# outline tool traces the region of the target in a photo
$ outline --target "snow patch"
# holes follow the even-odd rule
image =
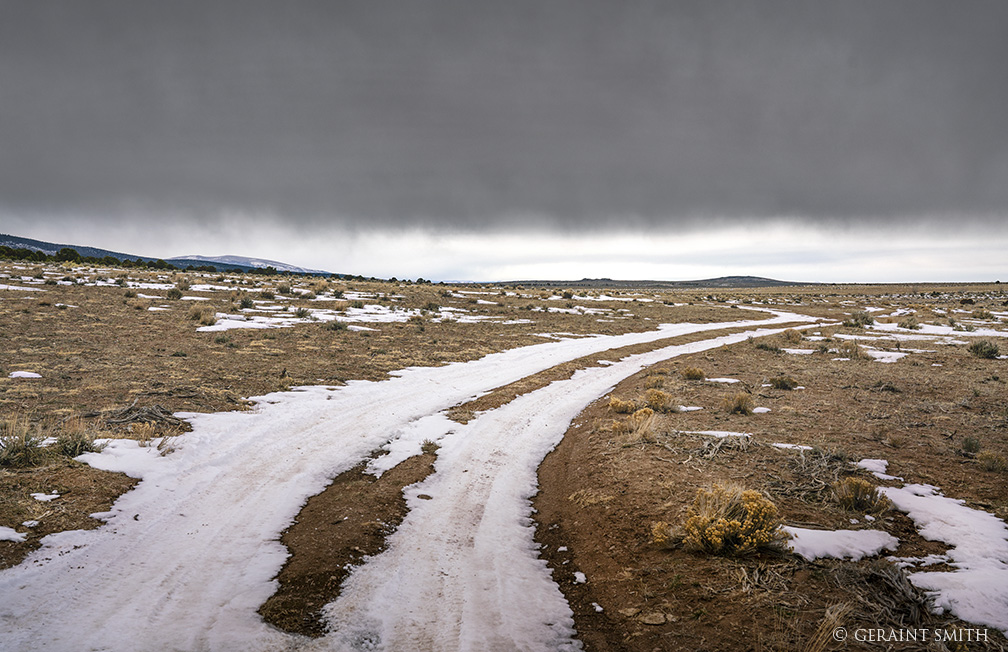
[[[11,378],[27,378],[31,379],[42,378],[41,375],[35,372],[20,371],[9,372],[8,377]]]
[[[856,561],[868,556],[876,555],[883,549],[896,550],[900,541],[888,533],[880,530],[818,530],[786,526],[782,528],[792,537],[787,544],[795,553],[810,561],[825,557],[841,559],[850,559]]]
[[[14,529],[4,526],[0,526],[0,541],[22,542],[26,540],[27,536],[26,534],[16,532]]]
[[[911,573],[908,578],[915,585],[934,596],[936,607],[947,610],[963,620],[999,629],[1008,636],[1008,526],[1000,519],[990,513],[965,506],[965,501],[946,497],[934,486],[923,484],[909,484],[901,488],[883,487],[879,490],[892,501],[896,508],[907,513],[914,522],[920,534],[927,539],[947,543],[953,547],[947,552],[948,563],[957,569],[950,572],[933,571]]]

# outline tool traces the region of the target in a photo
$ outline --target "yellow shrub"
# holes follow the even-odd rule
[[[666,392],[656,389],[649,389],[645,394],[644,400],[647,406],[653,410],[659,412],[666,412],[677,411],[678,408],[673,404],[672,396]]]
[[[645,387],[649,389],[660,389],[664,387],[664,381],[663,377],[659,376],[649,376],[645,382]]]
[[[628,401],[624,401],[614,397],[610,398],[609,408],[613,411],[622,414],[629,414],[637,410],[638,406],[636,402],[632,400]]]
[[[694,367],[687,367],[682,370],[682,375],[684,379],[689,380],[704,380],[706,376],[705,372],[698,368]]]
[[[776,505],[759,491],[746,490],[737,485],[716,485],[710,490],[700,489],[689,511],[685,527],[684,546],[688,549],[716,554],[737,555],[751,554],[761,548],[778,546],[786,539],[786,535],[780,528]]]

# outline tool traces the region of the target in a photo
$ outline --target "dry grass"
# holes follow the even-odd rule
[[[751,415],[755,406],[752,396],[746,392],[738,392],[731,396],[723,398],[722,404],[723,410],[730,414],[734,414]]]
[[[1008,463],[1004,456],[988,451],[984,451],[977,456],[977,460],[982,468],[986,471],[1002,473],[1008,470]]]
[[[780,376],[769,379],[769,383],[774,389],[783,390],[794,390],[798,385],[797,381],[789,376]]]
[[[866,353],[859,344],[851,340],[843,340],[837,347],[836,351],[839,357],[846,358],[852,360],[869,360],[870,356]]]
[[[999,346],[988,340],[981,340],[974,342],[969,346],[968,351],[974,356],[985,359],[995,359],[1000,355]]]
[[[701,381],[705,379],[706,375],[704,371],[696,367],[685,367],[681,373],[682,377],[686,380]]]
[[[630,414],[636,411],[640,406],[633,400],[622,400],[612,396],[609,403],[609,408],[614,412],[621,414]]]
[[[656,412],[666,413],[678,411],[678,406],[675,404],[671,395],[658,389],[649,389],[645,392],[644,401],[647,406]]]
[[[888,498],[880,494],[876,486],[862,478],[850,476],[837,481],[832,488],[835,500],[842,508],[848,511],[878,515],[891,509],[892,505]]]

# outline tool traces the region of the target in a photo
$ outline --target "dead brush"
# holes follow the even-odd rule
[[[739,392],[730,397],[725,397],[722,402],[722,406],[725,411],[730,414],[734,414],[751,415],[755,406],[752,396],[746,392]]]
[[[844,340],[837,346],[836,353],[841,357],[853,360],[866,360],[871,357],[864,351],[861,346],[855,342],[850,340]]]
[[[810,451],[798,450],[788,458],[780,473],[770,480],[769,485],[774,494],[784,495],[808,502],[824,502],[830,494],[833,486],[841,477],[851,474],[850,459],[844,451],[837,449],[826,449],[816,446]]]
[[[983,451],[976,457],[982,469],[988,471],[1001,473],[1008,470],[1008,463],[1003,456],[989,451]]]
[[[27,468],[41,465],[50,457],[51,453],[43,444],[45,437],[39,428],[22,415],[15,415],[5,422],[0,435],[0,467],[19,468]]]
[[[784,341],[790,344],[797,344],[801,342],[804,336],[798,331],[794,329],[787,329],[781,333],[781,336]]]
[[[754,553],[761,549],[779,549],[788,536],[781,528],[776,505],[766,495],[754,490],[747,490],[737,484],[721,485],[717,484],[710,489],[700,489],[688,511],[684,529],[683,546],[689,550],[714,554],[740,556]]]
[[[631,400],[625,401],[612,396],[609,403],[609,408],[614,412],[621,414],[630,414],[636,411],[640,407],[635,400]]]
[[[704,371],[696,367],[686,367],[681,372],[682,377],[686,380],[700,381],[705,380],[706,376]]]
[[[189,319],[195,321],[204,326],[213,326],[216,322],[216,312],[211,308],[207,306],[200,306],[198,305],[191,308],[189,314]]]
[[[888,511],[892,506],[891,501],[879,492],[877,487],[863,478],[848,476],[834,483],[832,487],[833,495],[837,503],[844,509],[848,511],[877,515]]]
[[[798,387],[798,383],[794,379],[789,376],[779,376],[770,379],[769,383],[774,389],[781,390],[793,390]]]
[[[649,376],[645,381],[645,388],[650,389],[663,389],[665,383],[663,377],[659,376]]]
[[[652,409],[646,407],[637,410],[623,420],[614,420],[612,426],[612,433],[624,439],[624,445],[631,445],[652,440],[655,414]]]
[[[658,389],[648,389],[644,396],[644,401],[647,406],[656,412],[664,413],[675,412],[679,411],[678,406],[674,404],[673,397],[669,394]]]
[[[65,456],[73,458],[88,452],[100,452],[105,446],[96,443],[96,433],[79,417],[75,417],[64,422],[55,444],[55,450]]]

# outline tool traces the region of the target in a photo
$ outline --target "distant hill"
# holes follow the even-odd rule
[[[521,285],[547,287],[588,288],[652,288],[656,289],[697,288],[747,288],[810,285],[814,284],[780,280],[750,276],[727,276],[708,279],[680,281],[630,280],[615,280],[607,278],[591,279],[587,278],[573,281],[539,280],[512,281],[491,283],[491,285]]]
[[[210,257],[194,255],[170,258],[164,260],[179,268],[191,267],[211,267],[218,271],[237,269],[244,272],[271,267],[280,272],[289,272],[299,274],[339,275],[319,270],[311,270],[280,262],[260,259],[235,256]],[[60,244],[5,234],[0,234],[0,245],[16,249],[27,249],[53,255],[63,248],[75,249],[82,257],[93,257],[97,258],[112,257],[120,261],[128,259],[134,261],[138,259],[152,262],[159,259],[146,256],[141,256],[86,246],[71,244]]]
[[[240,267],[247,268],[259,268],[272,267],[281,272],[288,272],[302,274],[313,274],[330,275],[330,272],[319,270],[303,268],[285,263],[266,259],[254,258],[232,255],[218,256],[214,257],[198,255],[189,255],[184,257],[169,258],[165,261],[178,265],[177,261],[186,261],[187,265],[191,261],[196,261],[196,263],[222,265],[228,268]]]
[[[55,255],[60,249],[67,248],[75,249],[81,256],[102,258],[108,256],[122,260],[127,259],[134,260],[139,259],[152,261],[156,258],[143,257],[87,246],[54,243],[0,233],[0,246],[28,249],[34,251],[40,251],[48,255]]]

